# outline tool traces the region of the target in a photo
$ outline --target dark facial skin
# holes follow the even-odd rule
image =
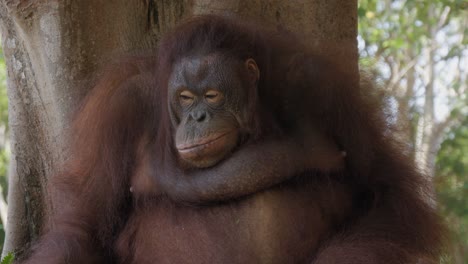
[[[218,55],[192,57],[184,59],[174,66],[173,74],[169,81],[170,104],[173,122],[176,127],[175,144],[179,157],[186,167],[204,168],[212,166],[231,153],[240,141],[245,113],[241,113],[243,109],[241,103],[246,100],[244,92],[239,89],[245,85],[253,86],[257,79],[258,72],[254,60],[245,63],[246,71],[253,77],[248,80],[241,80],[239,75],[244,66],[240,62],[235,63],[231,60]]]
[[[310,125],[303,124],[300,131],[294,131],[293,135],[281,136],[270,135],[254,143],[242,144],[242,138],[248,138],[250,129],[246,127],[248,116],[246,107],[248,99],[245,92],[249,89],[255,89],[261,72],[253,59],[242,61],[217,55],[186,58],[176,64],[169,82],[169,97],[173,122],[176,128],[175,145],[180,159],[178,167],[173,160],[172,168],[183,168],[178,170],[166,170],[163,176],[156,180],[160,189],[174,199],[187,202],[205,202],[226,200],[243,196],[263,190],[288,179],[306,170],[316,169],[325,172],[342,170],[345,155],[337,148],[335,144]]]

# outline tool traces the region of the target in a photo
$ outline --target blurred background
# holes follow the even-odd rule
[[[440,263],[468,264],[468,95],[468,38],[468,0],[440,0],[436,1],[410,0],[359,0],[359,49],[361,57],[360,64],[391,98],[389,103],[394,114],[399,135],[404,141],[409,143],[415,163],[433,180],[438,201],[437,207],[448,223],[451,232],[450,237],[451,243],[447,255]]]
[[[440,0],[436,1],[418,0],[359,0],[359,49],[361,57],[361,67],[389,96],[389,104],[395,118],[389,121],[395,123],[398,128],[398,136],[408,143],[416,165],[424,171],[434,181],[436,195],[438,200],[437,207],[448,223],[451,243],[441,263],[468,264],[468,90],[468,0]],[[9,154],[8,120],[6,86],[6,69],[3,56],[0,49],[0,222],[6,223],[7,210],[6,197]],[[4,239],[3,225],[0,225],[0,242]]]

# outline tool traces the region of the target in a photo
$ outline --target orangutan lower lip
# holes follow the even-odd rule
[[[202,148],[205,146],[209,145],[219,140],[229,134],[233,132],[235,130],[231,130],[231,131],[221,134],[218,135],[212,138],[209,138],[205,140],[203,140],[194,144],[192,144],[188,145],[184,144],[181,146],[177,146],[178,151],[182,153],[189,152],[190,152],[197,149]]]

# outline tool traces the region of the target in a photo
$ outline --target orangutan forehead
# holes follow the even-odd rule
[[[219,61],[221,56],[217,54],[208,54],[210,55],[198,56],[193,56],[184,58],[179,61],[176,66],[181,72],[179,73],[183,74],[188,81],[200,81],[206,78],[206,77],[210,72],[210,70],[214,68]]]
[[[209,55],[189,56],[181,59],[175,63],[171,80],[170,81],[173,86],[181,86],[183,85],[195,88],[201,88],[205,85],[209,84],[213,85],[226,80],[226,69],[234,69],[232,66],[233,60],[221,54],[207,54]]]

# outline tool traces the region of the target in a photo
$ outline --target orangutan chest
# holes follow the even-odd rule
[[[176,205],[167,200],[160,200],[149,206],[136,210],[128,222],[116,245],[116,250],[123,263],[136,263],[140,264],[151,263],[165,264],[174,263],[233,263],[307,263],[314,253],[319,243],[331,228],[331,223],[338,221],[348,212],[341,200],[338,207],[333,200],[349,199],[346,193],[341,192],[330,201],[324,201],[321,192],[309,187],[289,189],[277,189],[264,192],[243,200],[220,205],[195,207]],[[138,245],[137,249],[132,245]]]

